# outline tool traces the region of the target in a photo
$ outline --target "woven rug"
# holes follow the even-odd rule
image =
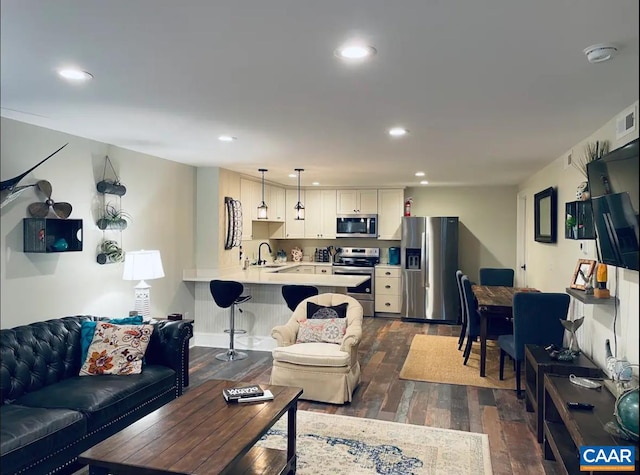
[[[407,356],[399,376],[401,379],[422,381],[503,389],[515,389],[515,374],[510,358],[505,359],[504,381],[499,381],[499,349],[496,342],[491,340],[487,341],[486,372],[486,377],[480,377],[479,373],[480,351],[480,342],[474,342],[467,366],[463,365],[463,352],[458,350],[458,337],[419,334],[414,336]]]
[[[492,471],[490,458],[488,436],[483,434],[345,416],[317,413],[306,411],[297,411],[297,439],[298,469],[296,473],[300,475],[349,475],[382,474],[390,475],[457,474],[491,475]],[[286,413],[256,445],[275,449],[286,450]]]

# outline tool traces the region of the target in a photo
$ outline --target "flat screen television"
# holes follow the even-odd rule
[[[611,152],[600,159],[588,163],[587,168],[588,180],[599,251],[599,260],[610,265],[640,271],[639,254],[639,194],[639,145],[637,139],[628,144]]]

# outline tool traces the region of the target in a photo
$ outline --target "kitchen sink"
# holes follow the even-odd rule
[[[280,268],[285,266],[281,264],[280,264],[266,264],[259,267],[268,268]]]

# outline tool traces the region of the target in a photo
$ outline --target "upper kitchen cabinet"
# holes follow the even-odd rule
[[[336,190],[306,190],[304,203],[306,212],[305,215],[304,233],[306,238],[312,238],[331,239],[336,238],[336,198],[337,200]]]
[[[284,237],[288,239],[295,238],[305,238],[305,220],[295,220],[296,212],[294,208],[298,201],[298,193],[297,189],[287,189],[285,193],[285,201],[286,205],[285,218],[285,233]],[[300,200],[305,206],[305,211],[307,211],[307,205],[305,202],[305,190],[300,190]],[[305,212],[305,216],[308,220],[308,213]]]
[[[286,200],[285,189],[281,187],[270,185],[265,185],[265,200],[268,207],[268,221],[277,222],[285,222],[286,208]],[[267,198],[267,192],[268,194],[268,201]]]
[[[378,214],[378,190],[337,190],[337,214]]]
[[[401,230],[402,218],[404,211],[404,189],[380,189],[377,194],[378,200],[378,238],[386,240],[401,240]]]

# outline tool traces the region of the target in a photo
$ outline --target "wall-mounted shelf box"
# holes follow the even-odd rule
[[[604,299],[602,298],[597,298],[592,295],[585,294],[585,291],[570,288],[566,288],[566,291],[569,295],[586,304],[612,305],[614,304],[616,296]]]
[[[588,201],[576,201],[565,203],[565,239],[571,239],[581,240],[584,239],[595,239],[595,231],[593,221],[591,201],[587,200]],[[568,216],[575,218],[575,226],[568,226],[567,222]]]
[[[83,224],[82,219],[61,219],[39,218],[23,218],[23,248],[24,252],[33,253],[52,253],[61,252],[82,251],[82,242]]]

